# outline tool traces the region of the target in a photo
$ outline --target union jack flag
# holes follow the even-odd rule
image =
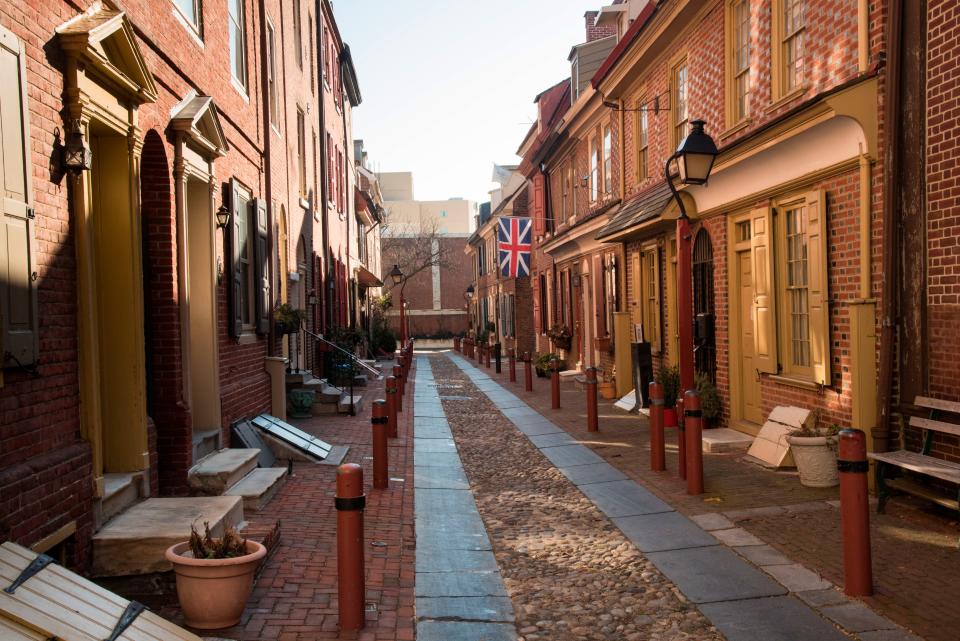
[[[501,273],[504,277],[512,278],[529,276],[530,272],[531,240],[531,219],[515,217],[499,217],[498,237],[499,262]]]

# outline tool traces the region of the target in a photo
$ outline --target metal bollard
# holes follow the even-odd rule
[[[373,402],[371,413],[372,439],[373,445],[373,487],[377,489],[386,489],[388,485],[388,441],[389,419],[387,413],[386,400],[378,399]]]
[[[678,419],[677,433],[678,445],[678,474],[681,479],[687,479],[686,465],[687,463],[686,456],[686,446],[684,417],[684,400],[682,394],[677,399],[675,408]]]
[[[838,455],[838,469],[840,480],[841,521],[842,537],[842,554],[844,569],[845,593],[850,596],[868,596],[873,594],[871,550],[869,523],[868,488],[867,474],[869,467],[866,454],[865,434],[862,430],[844,429],[839,432]]]
[[[395,396],[396,406],[396,410],[398,414],[403,412],[403,387],[402,368],[398,365],[394,365],[393,370],[393,375],[396,381],[396,386],[397,392]]]
[[[364,520],[365,497],[363,490],[363,473],[360,465],[349,463],[338,467],[337,472],[335,505],[337,512],[337,558],[338,580],[338,617],[341,630],[354,631],[362,629],[365,624],[364,603],[365,595],[364,548]]]
[[[552,409],[560,409],[560,392],[559,369],[559,360],[555,357],[551,359],[551,405]]]
[[[532,361],[530,353],[526,352],[524,355],[525,369],[525,391],[529,392],[533,391]]]
[[[388,436],[391,438],[398,438],[397,405],[397,381],[396,377],[391,375],[386,378],[385,383],[386,403],[387,407],[388,427]]]
[[[512,382],[516,382],[516,352],[515,348],[508,348],[508,359],[509,381]]]
[[[686,469],[687,491],[688,495],[698,495],[704,493],[703,476],[702,439],[702,413],[700,399],[696,390],[687,390],[684,399],[684,419],[687,464]]]
[[[501,344],[497,343],[494,347],[495,370],[497,374],[502,373],[502,361]]]
[[[663,387],[659,382],[654,381],[649,384],[650,412],[650,446],[651,450],[650,461],[650,467],[652,471],[666,471],[665,456],[665,444],[663,412],[664,408]]]
[[[598,395],[597,370],[594,366],[586,369],[586,394],[587,416],[587,432],[598,432]]]

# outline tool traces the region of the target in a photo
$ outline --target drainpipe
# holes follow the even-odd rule
[[[900,173],[900,161],[899,142],[901,138],[901,124],[899,120],[902,68],[903,0],[893,0],[889,5],[886,39],[887,86],[884,119],[886,130],[884,156],[883,214],[882,291],[881,332],[878,380],[878,422],[872,433],[875,450],[880,453],[888,450],[891,434],[895,345],[897,329],[899,279],[899,257],[900,213],[898,204],[901,192],[898,180]]]
[[[329,181],[329,151],[327,147],[327,138],[325,126],[325,100],[323,74],[323,57],[326,53],[326,46],[317,46],[317,61],[319,73],[318,96],[320,134],[320,147],[321,183],[319,187],[320,195],[320,201],[323,266],[321,270],[319,288],[325,304],[322,333],[326,332],[327,328],[332,326],[332,291],[328,285],[329,273],[333,260],[329,245],[328,213],[327,209],[328,197],[327,192]],[[323,0],[317,0],[315,4],[316,24],[317,31],[316,42],[323,43],[322,33],[324,21]],[[314,283],[316,290],[319,284]]]
[[[344,187],[345,191],[344,198],[346,225],[346,243],[345,272],[347,297],[348,326],[355,327],[355,303],[350,286],[350,251],[351,247],[350,236],[350,222],[351,214],[349,205],[353,189],[349,190],[348,171],[350,164],[350,154],[349,149],[352,145],[352,140],[348,140],[346,118],[346,104],[349,100],[348,96],[344,95],[345,100],[341,106],[341,116],[344,135]],[[343,78],[343,63],[342,52],[339,60],[340,70],[339,78]]]
[[[268,247],[276,247],[276,240],[274,232],[276,212],[274,211],[272,195],[271,120],[269,93],[269,82],[267,64],[261,64],[261,86],[262,90],[264,145],[264,184],[265,196],[268,206]],[[266,25],[267,19],[265,0],[260,0],[259,6],[260,12],[260,45],[261,51],[268,52],[267,33]],[[267,342],[267,356],[276,356],[276,337],[274,323],[271,322]],[[279,292],[273,292],[276,278],[272,278],[270,308],[275,306]]]

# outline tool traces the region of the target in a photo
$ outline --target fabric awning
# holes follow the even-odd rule
[[[383,282],[377,276],[364,267],[356,267],[356,279],[359,286],[364,288],[383,287]]]

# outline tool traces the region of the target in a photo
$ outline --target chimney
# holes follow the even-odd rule
[[[596,19],[600,11],[588,11],[584,14],[586,31],[586,42],[591,42],[603,38],[616,35],[616,29],[615,25],[596,26]]]

